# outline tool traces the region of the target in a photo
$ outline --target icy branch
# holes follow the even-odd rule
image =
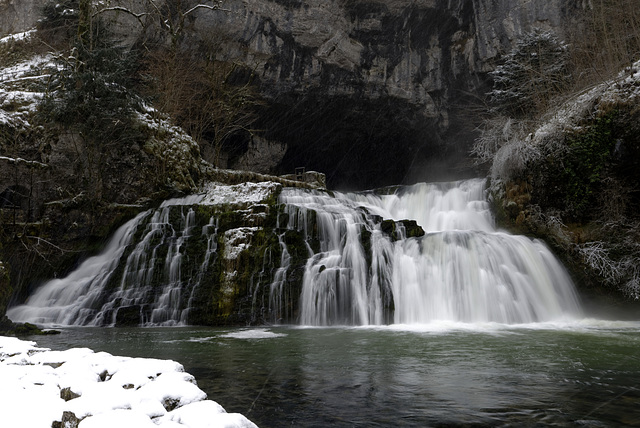
[[[198,9],[203,8],[211,10],[218,10],[229,11],[229,10],[221,8],[221,3],[223,3],[219,1],[214,5],[210,5],[200,4],[196,5],[190,9],[185,12],[184,15],[185,16],[193,12]]]
[[[622,275],[621,266],[610,258],[608,249],[606,249],[603,243],[597,241],[584,244],[583,246],[579,247],[579,251],[582,255],[587,265],[599,272],[607,282],[616,282]]]
[[[37,161],[31,161],[20,158],[13,158],[2,156],[0,156],[0,160],[10,162],[8,163],[16,164],[23,163],[29,166],[35,166],[39,167],[44,168],[48,167],[48,165]]]

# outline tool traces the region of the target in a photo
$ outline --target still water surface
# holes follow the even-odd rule
[[[237,329],[183,327],[167,328],[64,328],[61,335],[37,338],[38,345],[55,349],[85,347],[118,355],[178,360],[197,379],[199,387],[229,412],[241,412],[261,427],[299,426],[304,427],[486,426],[640,426],[640,323],[586,320],[567,324],[535,324],[522,326],[446,324],[368,328],[320,328],[278,327]]]

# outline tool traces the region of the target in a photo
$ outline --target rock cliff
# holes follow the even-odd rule
[[[439,180],[475,174],[467,155],[475,134],[474,106],[488,89],[487,75],[501,54],[509,50],[517,36],[535,27],[551,28],[561,35],[573,9],[581,6],[580,0],[452,1],[420,0],[224,0],[222,10],[198,9],[187,18],[182,48],[206,40],[216,40],[218,59],[240,64],[256,74],[265,104],[261,107],[252,140],[238,143],[239,150],[228,153],[228,166],[257,173],[291,173],[298,167],[325,172],[329,188],[367,188],[424,180]],[[174,192],[190,192],[205,178],[218,180],[221,173],[203,162],[196,142],[168,123],[153,123],[153,117],[138,117],[145,138],[127,147],[111,147],[102,154],[97,176],[88,152],[78,145],[73,133],[27,126],[34,99],[0,97],[0,129],[8,137],[0,142],[0,190],[3,200],[6,241],[3,257],[6,266],[10,266],[14,301],[22,300],[42,278],[65,274],[86,250],[96,249],[107,234],[135,212]],[[0,0],[0,37],[33,28],[44,0]],[[143,28],[129,13],[104,13],[129,45],[140,44],[150,37],[158,37],[156,25],[148,21]],[[41,73],[32,66],[29,72],[0,83],[0,87],[25,84]],[[130,0],[125,6],[140,13],[149,5],[145,0]],[[96,204],[92,201],[98,188],[100,199],[114,204]],[[0,293],[0,315],[9,293]],[[24,95],[26,88],[17,85],[12,91]],[[219,181],[238,182],[243,178],[226,177]],[[263,181],[257,174],[251,180]]]
[[[288,148],[279,166],[285,171],[300,166],[327,172],[330,186],[362,188],[409,181],[444,178],[469,174],[469,168],[464,161],[473,133],[470,104],[487,90],[486,75],[499,55],[510,48],[516,37],[535,26],[555,29],[560,32],[570,10],[577,5],[567,1],[390,1],[249,1],[225,1],[223,11],[199,10],[192,24],[194,34],[214,35],[225,39],[221,56],[243,63],[260,74],[262,92],[270,102],[260,121],[266,139],[285,143]]]
[[[261,159],[255,166],[263,172],[290,172],[299,167],[327,172],[328,185],[335,187],[367,188],[396,183],[464,176],[471,173],[466,157],[474,132],[473,104],[487,91],[486,75],[500,54],[509,50],[516,37],[534,27],[552,28],[561,34],[573,9],[580,6],[580,0],[463,1],[407,0],[382,1],[368,0],[225,0],[220,11],[201,8],[188,16],[185,44],[214,39],[219,43],[218,57],[245,65],[259,76],[261,94],[268,99],[255,128],[261,130],[259,140],[263,144],[243,143],[239,152],[230,155],[229,166],[246,169],[255,168],[248,159]],[[0,35],[31,28],[37,18],[38,0],[0,2]],[[142,28],[129,14],[113,13],[111,17],[119,23],[121,32],[132,43]],[[131,10],[143,11],[148,4],[140,0],[127,3]],[[268,165],[264,165],[264,147],[270,147]]]

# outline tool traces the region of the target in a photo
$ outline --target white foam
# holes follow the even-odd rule
[[[220,335],[219,337],[241,339],[268,339],[273,338],[284,337],[288,335],[281,333],[277,333],[264,329],[259,328],[257,329],[251,329],[241,330]]]

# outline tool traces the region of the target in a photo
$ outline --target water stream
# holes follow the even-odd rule
[[[527,323],[579,316],[580,308],[571,280],[562,266],[542,242],[496,230],[485,194],[483,180],[469,180],[461,182],[437,184],[420,184],[403,188],[389,195],[336,193],[330,196],[324,193],[287,189],[281,196],[289,216],[289,228],[303,230],[308,241],[314,240],[316,231],[309,231],[310,216],[316,219],[320,246],[317,252],[312,251],[306,266],[301,297],[301,325],[379,325],[387,323],[426,323],[437,320],[472,322]],[[380,218],[398,221],[412,219],[427,233],[422,237],[407,238],[403,223],[395,223],[396,240],[384,233]],[[370,253],[364,250],[362,237],[365,233],[370,236]],[[390,312],[394,315],[388,319],[385,314]]]

